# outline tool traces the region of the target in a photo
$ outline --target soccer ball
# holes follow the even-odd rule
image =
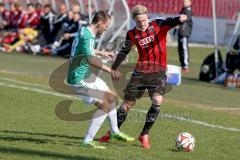
[[[177,136],[176,141],[176,147],[180,150],[182,150],[188,152],[192,151],[195,145],[195,139],[192,134],[186,132],[182,132]]]

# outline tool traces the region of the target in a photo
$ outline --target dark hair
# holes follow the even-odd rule
[[[45,4],[43,8],[47,8],[52,9],[50,4],[46,4],[46,6]]]
[[[20,4],[17,2],[16,2],[13,4],[16,9],[19,9],[20,8]]]
[[[29,3],[28,2],[27,7],[34,7],[33,3]]]
[[[40,3],[36,3],[35,6],[37,8],[41,8],[42,6],[42,4]]]
[[[0,3],[0,6],[4,6],[4,4],[2,3]]]
[[[101,21],[105,22],[109,19],[111,19],[111,16],[106,12],[102,11],[98,11],[93,18],[92,23],[92,24],[96,24]]]

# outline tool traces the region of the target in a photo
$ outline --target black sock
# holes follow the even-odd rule
[[[152,104],[152,105],[148,112],[146,116],[146,121],[143,129],[141,133],[141,135],[143,135],[148,134],[150,129],[153,125],[157,118],[160,112],[160,105],[156,105]]]
[[[120,127],[125,120],[127,116],[127,112],[122,108],[122,106],[118,109],[117,114],[118,128],[120,128]]]

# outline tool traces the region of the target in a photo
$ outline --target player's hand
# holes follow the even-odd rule
[[[181,14],[179,18],[179,21],[182,22],[186,21],[187,19],[187,15]]]
[[[121,78],[122,74],[118,71],[112,70],[111,75],[113,80],[119,80]]]
[[[69,33],[65,33],[63,36],[65,40],[68,40],[70,38],[70,34]]]
[[[110,59],[114,58],[115,54],[112,52],[101,51],[101,55]]]

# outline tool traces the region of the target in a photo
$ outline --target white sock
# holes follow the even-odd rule
[[[118,133],[119,131],[117,123],[117,113],[115,105],[115,101],[114,103],[110,104],[111,108],[111,110],[108,114],[108,118],[110,125],[111,133]]]
[[[109,113],[107,113],[102,110],[99,109],[94,113],[93,118],[91,121],[91,123],[86,136],[85,137],[83,142],[86,143],[90,142],[91,141],[92,141],[96,134],[99,129],[103,123],[106,118],[108,114]]]

